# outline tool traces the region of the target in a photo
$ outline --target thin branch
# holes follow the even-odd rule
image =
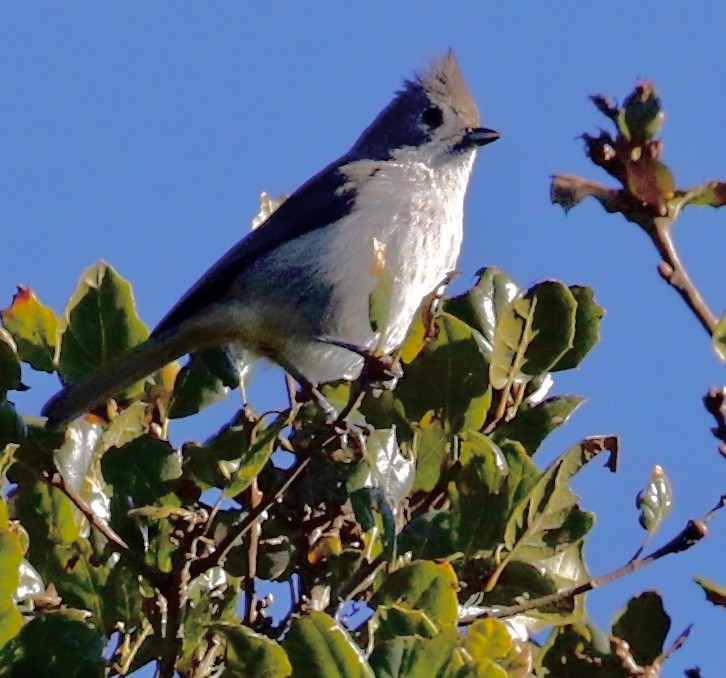
[[[207,556],[192,563],[190,567],[190,574],[192,579],[200,575],[209,569],[223,562],[231,549],[237,541],[247,533],[257,521],[261,515],[273,507],[309,464],[311,458],[306,458],[300,463],[282,486],[266,501],[262,502],[259,506],[244,517],[237,526],[232,526],[229,533],[217,544],[216,550]]]
[[[646,556],[630,561],[625,565],[605,575],[590,580],[581,584],[559,592],[506,607],[485,610],[482,614],[476,616],[499,618],[509,617],[536,609],[555,605],[597,588],[601,587],[647,566],[664,556],[681,552],[690,548],[707,535],[706,523],[721,509],[726,505],[726,495],[724,495],[714,507],[704,516],[698,520],[690,520],[682,531],[668,543]]]
[[[658,267],[658,271],[662,278],[675,289],[699,321],[710,337],[713,333],[718,320],[708,307],[700,293],[688,274],[679,256],[672,238],[671,230],[674,222],[673,218],[654,218],[653,228],[645,229],[663,260]]]
[[[40,474],[41,478],[62,492],[78,509],[91,524],[95,528],[104,535],[115,550],[120,551],[131,552],[129,545],[104,521],[96,515],[94,511],[78,493],[65,482],[60,472],[56,472],[42,471]]]

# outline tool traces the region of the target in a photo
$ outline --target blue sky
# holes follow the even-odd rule
[[[577,135],[606,123],[586,98],[595,91],[623,98],[641,76],[656,81],[666,106],[665,154],[680,187],[726,176],[726,42],[726,7],[717,3],[636,2],[601,3],[173,3],[5,3],[0,6],[0,307],[8,304],[18,282],[31,286],[45,303],[61,310],[84,268],[103,257],[133,282],[141,317],[152,327],[185,289],[249,228],[261,192],[287,193],[348,148],[405,78],[450,46],[454,48],[488,125],[501,131],[503,139],[483,150],[469,192],[460,288],[484,265],[499,265],[524,285],[548,277],[592,286],[606,311],[602,342],[577,371],[558,377],[555,392],[587,395],[588,403],[551,439],[538,462],[544,463],[585,435],[616,432],[622,436],[621,470],[614,476],[598,468],[587,469],[576,485],[584,506],[599,516],[587,553],[593,573],[601,574],[627,561],[641,539],[633,500],[655,463],[663,465],[674,483],[676,505],[663,533],[668,537],[712,506],[724,490],[726,467],[718,454],[700,398],[709,386],[723,383],[725,374],[700,326],[654,271],[658,260],[648,240],[620,217],[607,215],[595,204],[583,204],[567,216],[548,203],[549,176],[560,171],[608,180],[585,159]],[[589,596],[589,611],[605,626],[633,593],[652,587],[662,592],[676,632],[695,621],[692,637],[665,669],[668,677],[698,663],[708,676],[722,671],[724,610],[711,608],[690,578],[697,573],[725,583],[726,515],[711,523],[711,535],[700,546]],[[675,235],[687,266],[717,315],[725,306],[726,212],[692,209],[680,222]],[[278,401],[279,374],[273,367],[258,369],[252,400],[261,409]],[[202,436],[230,415],[237,397],[202,419],[177,425],[175,437]],[[23,411],[36,412],[57,386],[52,378],[27,378],[34,389],[15,398]]]

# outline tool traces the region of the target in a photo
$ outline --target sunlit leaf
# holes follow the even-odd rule
[[[596,438],[585,440],[564,453],[545,471],[537,482],[517,504],[507,523],[503,541],[512,557],[529,562],[548,557],[569,548],[571,544],[576,543],[591,529],[594,519],[592,514],[581,511],[577,505],[577,497],[570,488],[570,481],[582,468],[598,454],[615,446],[615,440],[608,438]]]
[[[445,429],[454,432],[467,429],[479,429],[482,425],[492,397],[488,389],[488,366],[480,350],[471,328],[453,316],[443,313],[436,318],[437,334],[412,364],[408,365],[395,391],[395,396],[403,403],[407,418],[418,421],[429,411],[433,411],[442,422]]]
[[[673,492],[670,480],[661,466],[655,464],[648,483],[639,493],[636,498],[636,505],[640,512],[639,519],[641,526],[652,534],[659,528],[661,523],[670,513],[673,501]]]
[[[13,337],[17,345],[19,357],[37,370],[51,373],[55,370],[54,359],[59,321],[54,312],[39,301],[31,289],[20,286],[10,306],[0,312],[3,324]]]
[[[550,370],[573,347],[577,303],[572,292],[560,282],[546,281],[536,285],[517,298],[501,313],[496,329],[490,372],[491,385],[497,389],[504,389],[508,383],[525,383],[532,377],[540,375]]]
[[[377,643],[370,657],[370,664],[377,678],[429,678],[433,676],[454,676],[465,664],[459,652],[459,639],[457,633],[440,633],[432,638],[423,638],[415,635],[403,636]]]
[[[294,676],[302,678],[373,678],[373,673],[362,652],[338,623],[330,616],[321,612],[311,611],[305,616],[293,618],[283,645],[292,665]]]
[[[375,644],[402,636],[418,635],[423,638],[431,638],[439,634],[439,629],[426,613],[421,610],[414,610],[397,605],[379,605],[373,618],[369,624],[375,635]]]
[[[137,315],[130,284],[122,278],[104,261],[85,270],[77,289],[66,307],[61,325],[62,334],[57,357],[58,368],[67,382],[73,382],[95,372],[147,338],[149,331]],[[140,386],[128,388],[128,394],[140,392]]]
[[[505,312],[519,291],[518,285],[504,272],[496,268],[484,268],[477,272],[477,283],[464,294],[446,300],[444,307],[445,311],[457,317],[479,332],[484,339],[487,350],[491,352],[494,345],[496,328],[500,315]]]
[[[419,491],[430,492],[438,483],[447,459],[451,460],[452,448],[455,444],[454,436],[450,432],[445,431],[440,421],[434,416],[432,412],[428,412],[421,420],[416,430],[413,446],[415,457],[415,476],[413,485],[411,489],[412,493]]]
[[[705,578],[697,575],[694,580],[703,590],[708,601],[717,606],[726,607],[726,587],[716,584]]]
[[[211,624],[208,630],[226,639],[225,662],[225,675],[234,675],[252,678],[284,678],[292,674],[292,667],[285,651],[278,643],[239,624],[227,622]]]
[[[455,573],[450,564],[444,562],[440,563],[429,561],[416,561],[389,574],[373,599],[373,605],[398,605],[406,609],[422,611],[441,628],[454,625],[457,619],[457,581]]]
[[[464,645],[475,661],[479,662],[485,659],[500,659],[505,657],[513,650],[513,641],[505,625],[497,619],[481,619],[473,622],[469,628],[464,639]]]

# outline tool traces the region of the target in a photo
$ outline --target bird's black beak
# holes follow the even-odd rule
[[[454,146],[454,151],[462,151],[485,145],[497,140],[500,136],[499,132],[486,128],[471,128],[465,132],[462,139]]]
[[[474,128],[466,132],[463,142],[465,145],[474,146],[483,146],[495,141],[500,138],[500,134],[492,129],[484,128]]]

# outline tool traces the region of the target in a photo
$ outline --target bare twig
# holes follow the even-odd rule
[[[269,510],[282,496],[308,466],[310,459],[307,458],[301,461],[286,481],[268,500],[263,502],[243,518],[236,526],[232,526],[229,532],[217,545],[216,550],[205,557],[193,562],[189,568],[192,579],[211,568],[222,563],[235,543],[249,531],[263,513]]]
[[[662,258],[657,270],[662,278],[675,289],[694,314],[708,334],[711,337],[718,321],[703,299],[699,291],[690,278],[678,254],[673,241],[671,232],[675,216],[653,218],[652,227],[645,229]]]
[[[61,491],[78,509],[91,524],[95,528],[105,536],[114,550],[121,551],[130,552],[130,548],[126,542],[104,521],[97,516],[93,510],[77,492],[67,484],[59,472],[42,471],[40,474],[42,479]]]

